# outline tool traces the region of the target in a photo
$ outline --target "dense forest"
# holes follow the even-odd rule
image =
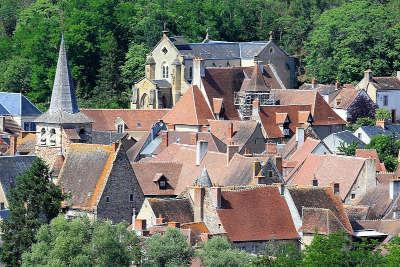
[[[183,35],[189,41],[201,41],[208,28],[211,39],[234,41],[267,40],[269,31],[273,31],[276,42],[288,52],[299,57],[299,79],[303,81],[315,77],[321,82],[355,82],[361,78],[363,70],[371,67],[376,75],[391,75],[400,68],[400,0],[383,1],[305,0],[109,0],[0,0],[0,90],[24,93],[44,110],[49,102],[61,33],[64,33],[76,88],[81,107],[127,107],[131,84],[143,75],[145,55],[159,39],[165,23],[170,35]]]

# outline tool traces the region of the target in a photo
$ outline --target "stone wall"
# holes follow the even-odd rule
[[[110,219],[112,222],[117,223],[123,221],[130,223],[132,223],[133,210],[136,214],[140,209],[144,200],[144,196],[139,184],[124,150],[123,146],[119,146],[116,157],[113,163],[113,166],[108,177],[108,179],[97,206],[97,217],[101,219]],[[133,201],[130,201],[130,195],[133,195]],[[109,196],[109,202],[105,201]]]

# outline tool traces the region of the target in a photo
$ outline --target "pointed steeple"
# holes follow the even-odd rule
[[[201,172],[201,173],[196,179],[194,183],[195,186],[208,187],[212,187],[212,183],[208,173],[206,167],[204,166]]]
[[[73,114],[79,112],[79,111],[75,94],[75,91],[71,75],[69,70],[67,57],[64,42],[64,36],[62,35],[59,51],[59,55],[52,93],[50,106],[49,111],[61,111]]]

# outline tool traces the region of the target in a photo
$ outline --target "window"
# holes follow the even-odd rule
[[[191,65],[189,68],[189,78],[192,79],[193,73],[193,69]]]
[[[362,136],[362,134],[360,133],[358,133],[357,136],[360,140]]]
[[[117,132],[119,133],[123,133],[124,131],[124,125],[122,124],[118,124],[117,127]]]
[[[134,196],[135,195],[131,194],[129,196],[129,201],[132,202],[134,201]]]
[[[273,177],[273,171],[272,170],[268,170],[267,175],[268,179],[269,178]]]
[[[355,194],[353,192],[351,195],[351,199],[354,199],[355,198]]]
[[[270,56],[271,55],[272,55],[274,51],[272,47],[269,49]]]
[[[389,96],[385,95],[383,97],[383,105],[386,106],[388,105],[388,97]]]
[[[317,179],[313,179],[312,182],[313,187],[314,186],[318,186],[319,184],[318,185],[318,180]]]
[[[168,66],[164,65],[162,67],[162,77],[164,78],[168,78],[169,76],[169,70]]]
[[[106,203],[110,203],[110,196],[106,196],[105,199],[106,199]]]
[[[33,122],[24,122],[24,131],[35,131],[36,129],[36,124]]]
[[[230,68],[230,62],[228,60],[226,64],[228,68],[229,66]]]
[[[339,194],[340,190],[339,192],[339,183],[334,183],[334,194]]]
[[[166,182],[163,178],[162,180],[159,180],[159,188],[162,189],[166,189]]]
[[[44,128],[41,129],[40,144],[42,145],[46,145],[46,129]]]
[[[56,132],[54,128],[53,127],[50,131],[50,144],[51,146],[55,146],[56,144]]]
[[[216,67],[216,64],[214,63],[211,64],[213,65],[211,66]]]
[[[4,202],[1,202],[0,205],[0,210],[4,210],[5,209],[5,205]]]
[[[165,55],[168,51],[165,47],[162,49],[162,51]]]
[[[140,128],[141,126],[142,128],[141,122],[137,122],[136,125],[136,127]]]

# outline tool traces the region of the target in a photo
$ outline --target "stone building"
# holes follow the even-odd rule
[[[64,155],[70,143],[90,143],[92,127],[92,121],[84,114],[79,111],[73,83],[68,64],[66,52],[64,44],[64,39],[62,36],[60,47],[50,106],[49,109],[35,120],[37,129],[36,138],[35,154],[44,159],[49,166],[52,167],[57,156],[60,154]]]
[[[164,31],[161,39],[146,58],[145,77],[134,84],[132,98],[131,107],[137,109],[147,109],[170,108],[176,104],[182,94],[185,93],[191,84],[199,87],[206,68],[213,68],[250,67],[254,65],[254,59],[257,58],[257,61],[268,66],[274,74],[279,74],[283,87],[292,88],[296,87],[296,60],[275,44],[271,34],[269,41],[237,42],[213,41],[207,37],[202,43],[187,43],[182,36],[168,37],[168,31]]]
[[[65,194],[69,194],[71,196],[64,202],[64,206],[67,210],[67,216],[73,217],[85,215],[93,219],[108,219],[115,223],[123,221],[130,223],[132,222],[132,218],[139,210],[144,200],[144,195],[131,166],[127,156],[123,145],[116,144],[112,145],[84,144],[71,144],[56,182],[61,188]]]

